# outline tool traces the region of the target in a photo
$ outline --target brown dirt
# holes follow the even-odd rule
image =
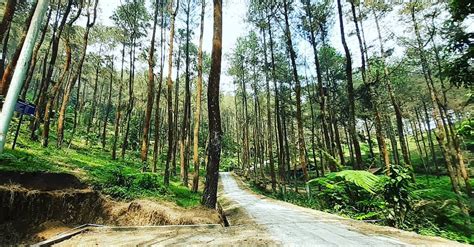
[[[185,209],[169,202],[145,200],[137,200],[130,202],[120,202],[114,201],[89,188],[72,175],[68,174],[32,173],[19,173],[10,172],[0,174],[0,245],[28,244],[43,240],[77,226],[85,224],[93,224],[123,226],[181,225],[198,224],[220,224],[219,216],[215,211],[200,207]]]
[[[75,236],[70,239],[54,245],[55,246],[152,246],[276,246],[279,244],[269,239],[266,233],[261,231],[254,226],[240,226],[224,227],[213,225],[201,225],[197,226],[173,226],[133,228],[97,228]]]
[[[231,200],[223,195],[222,186],[220,182],[219,187],[219,196],[218,200],[231,227],[223,227],[216,225],[173,226],[153,227],[104,227],[94,228],[84,233],[75,236],[65,241],[59,243],[54,246],[149,246],[257,246],[279,246],[280,244],[271,238],[268,232],[260,225],[256,224],[254,220],[242,207],[239,203]]]

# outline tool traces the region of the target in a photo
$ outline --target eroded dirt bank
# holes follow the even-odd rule
[[[194,224],[220,224],[219,216],[215,211],[202,208],[184,209],[171,203],[146,200],[137,200],[130,202],[122,202],[114,201],[89,188],[72,175],[68,174],[1,172],[0,176],[0,245],[31,244],[46,239],[64,231],[83,224],[95,224],[117,226],[183,225]]]

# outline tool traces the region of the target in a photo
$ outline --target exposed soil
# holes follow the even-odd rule
[[[224,227],[217,225],[200,225],[178,226],[148,227],[101,227],[93,228],[83,233],[76,235],[69,239],[56,244],[53,246],[162,246],[277,246],[281,244],[274,240],[262,225],[256,224],[255,219],[246,212],[242,205],[231,199],[223,193],[223,187],[221,183],[219,185],[219,205],[231,227]]]
[[[1,172],[0,177],[0,245],[28,244],[44,240],[64,231],[83,224],[93,224],[123,226],[181,225],[198,224],[220,224],[219,216],[215,211],[199,207],[191,209],[184,209],[168,202],[145,200],[137,200],[130,202],[120,202],[114,201],[89,188],[75,177],[69,174],[35,173]]]

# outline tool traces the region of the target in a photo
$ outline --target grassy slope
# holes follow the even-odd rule
[[[142,168],[141,162],[137,159],[112,160],[109,152],[104,151],[98,147],[88,147],[83,143],[78,143],[74,142],[73,148],[69,149],[65,147],[62,149],[55,148],[55,142],[51,141],[50,147],[44,149],[39,143],[30,141],[27,137],[27,132],[20,134],[15,151],[10,149],[10,144],[8,144],[5,153],[0,156],[0,171],[51,172],[62,172],[74,174],[80,179],[106,194],[111,196],[116,199],[124,199],[128,200],[132,199],[145,198],[161,200],[174,201],[177,205],[185,207],[191,207],[199,204],[200,194],[193,193],[187,188],[180,185],[179,181],[172,181],[168,189],[163,184],[163,178],[161,169],[157,173],[141,172]]]

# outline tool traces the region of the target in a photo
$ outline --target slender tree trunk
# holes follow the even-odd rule
[[[394,162],[395,165],[400,165],[400,160],[398,150],[397,138],[396,140],[395,135],[393,132],[393,126],[389,115],[386,118],[386,121],[388,136],[390,140]]]
[[[1,43],[2,41],[2,56],[0,60],[0,79],[1,77],[2,79],[5,68],[5,61],[7,56],[8,50],[8,46],[9,36],[11,29],[11,27],[9,27],[6,32],[6,34],[3,40],[0,40]]]
[[[184,113],[182,126],[181,127],[180,152],[180,168],[182,183],[184,186],[188,187],[188,134],[190,127],[190,106],[191,102],[190,89],[190,56],[189,52],[190,34],[190,13],[191,1],[187,0],[186,17],[186,43],[185,47],[186,51],[185,78],[185,97],[183,113]]]
[[[179,134],[178,130],[179,120],[178,122],[179,114],[179,91],[180,81],[179,74],[180,76],[181,54],[181,46],[179,40],[178,41],[178,54],[176,62],[177,63],[176,76],[176,80],[174,88],[175,89],[174,110],[173,132],[176,137],[176,139],[173,143],[172,150],[172,159],[171,174],[172,176],[176,176],[177,164],[176,160],[177,152],[177,148],[178,144],[180,141],[178,138]]]
[[[58,103],[54,104],[54,100],[57,99],[62,86],[68,75],[70,70],[72,57],[72,50],[70,42],[70,31],[74,23],[80,16],[82,10],[82,6],[79,6],[78,12],[67,24],[65,41],[66,59],[62,73],[59,79],[53,87],[50,94],[46,104],[44,116],[43,142],[44,147],[48,146],[49,138],[51,115],[52,110],[58,105]]]
[[[165,186],[169,186],[170,173],[169,169],[172,156],[173,134],[173,118],[172,95],[173,84],[172,79],[172,69],[173,47],[174,43],[175,23],[176,16],[179,6],[179,0],[177,0],[176,9],[171,13],[170,34],[170,38],[169,42],[170,44],[169,48],[168,67],[167,90],[167,95],[168,117],[168,150],[166,163],[165,167],[164,182]],[[173,6],[174,0],[170,1],[170,8],[174,7]]]
[[[245,178],[249,175],[250,163],[250,154],[249,133],[249,123],[250,125],[248,111],[247,93],[246,86],[245,71],[243,59],[242,60],[242,65],[241,63],[242,69],[242,77],[241,84],[243,101],[242,102],[243,106],[244,118],[244,130],[243,137],[244,147],[243,154],[244,158],[243,161],[245,169],[244,174]]]
[[[460,162],[459,155],[462,159],[462,154],[456,153],[452,143],[450,143],[449,138],[446,141],[446,135],[449,134],[445,131],[446,127],[443,122],[442,111],[439,101],[439,97],[432,78],[432,74],[426,56],[424,52],[423,43],[415,15],[415,6],[411,6],[411,17],[416,37],[418,49],[418,54],[420,59],[423,72],[433,106],[433,115],[438,131],[435,132],[440,148],[445,158],[446,167],[452,183],[453,192],[460,195],[461,193],[457,175],[458,176],[463,174],[456,174],[456,169],[462,169],[463,162]],[[465,215],[469,217],[469,210],[459,198],[458,199],[459,206]],[[469,177],[464,178],[466,182],[465,186],[469,197],[473,196],[471,192]],[[451,157],[458,157],[454,159]]]
[[[122,50],[121,72],[121,74],[119,84],[119,92],[116,110],[115,124],[114,131],[114,136],[112,152],[112,158],[114,161],[117,157],[117,144],[119,137],[119,132],[122,113],[121,111],[122,105],[122,94],[123,86],[124,80],[123,82],[124,72],[125,52],[125,43],[123,43]]]
[[[54,99],[55,95],[59,89],[60,85],[59,81],[55,83],[51,91],[49,91],[49,86],[52,81],[53,74],[58,55],[60,39],[69,14],[71,10],[73,2],[72,0],[69,0],[58,27],[56,31],[53,32],[52,45],[51,56],[46,74],[43,75],[42,83],[43,87],[41,89],[39,96],[38,102],[36,108],[36,112],[43,113],[43,117],[39,113],[37,117],[42,117],[45,122],[44,123],[45,131],[43,131],[43,145],[45,148],[48,144],[49,133],[50,123],[50,113]],[[33,133],[39,125],[39,118],[34,121],[38,123],[34,125]]]
[[[155,0],[155,6],[153,26],[152,36],[150,46],[148,61],[148,82],[147,101],[147,105],[145,113],[145,118],[143,132],[143,136],[141,148],[141,159],[144,164],[144,169],[148,166],[146,165],[148,157],[149,142],[149,138],[151,122],[155,91],[154,74],[153,70],[155,65],[154,52],[155,54],[155,43],[156,29],[159,10],[159,0]]]
[[[31,8],[27,17],[24,24],[21,37],[19,42],[12,57],[11,61],[7,66],[3,73],[0,83],[0,95],[6,96],[10,83],[12,77],[17,63],[19,59],[22,48],[25,41],[29,26],[34,13],[36,8],[36,2],[35,5]],[[8,24],[8,28],[10,26],[9,22]],[[7,8],[6,11],[8,11]]]
[[[375,156],[373,148],[371,135],[370,133],[370,129],[368,124],[367,119],[364,119],[364,124],[366,129],[367,135],[367,143],[369,147],[370,154],[370,158],[375,161]]]
[[[266,34],[265,29],[262,28],[263,40],[264,56],[265,66],[264,68],[265,72],[266,90],[267,112],[267,119],[268,141],[267,147],[269,163],[270,168],[270,172],[272,191],[274,194],[276,191],[276,178],[274,161],[273,156],[273,144],[272,123],[271,98],[270,87],[270,82],[268,74],[268,60],[267,47]]]
[[[106,106],[106,110],[105,115],[103,128],[102,135],[102,148],[105,149],[107,136],[107,128],[110,112],[110,111],[112,107],[112,91],[114,78],[113,73],[114,75],[114,65],[113,60],[114,58],[112,57],[110,63],[111,61],[110,68],[110,79],[109,84],[108,97]]]
[[[198,192],[199,178],[199,172],[200,168],[199,163],[199,149],[198,151],[199,143],[199,132],[201,112],[202,81],[203,73],[203,43],[204,23],[206,0],[201,0],[201,11],[200,34],[199,38],[198,61],[198,73],[196,95],[196,108],[194,117],[195,117],[193,136],[193,158],[194,170],[192,190],[194,192]]]
[[[296,104],[296,113],[298,141],[299,157],[299,161],[303,171],[304,176],[304,180],[307,181],[308,177],[306,157],[306,150],[305,143],[302,117],[301,96],[301,87],[297,71],[296,59],[296,55],[293,46],[290,27],[289,24],[288,11],[288,4],[287,0],[284,0],[283,4],[284,6],[284,13],[286,28],[286,34],[287,44],[290,54],[291,63],[293,68],[293,78],[295,82]]]
[[[345,36],[343,15],[342,10],[341,0],[337,0],[337,4],[339,20],[341,40],[344,49],[346,60],[345,72],[346,72],[348,100],[349,104],[349,122],[348,120],[349,133],[353,143],[355,158],[356,158],[354,166],[355,169],[362,169],[363,164],[362,159],[360,145],[357,136],[356,126],[355,107],[355,101],[353,81],[352,74],[352,61],[350,52],[346,42]]]
[[[374,9],[372,9],[373,15],[375,20],[377,31],[380,48],[381,58],[382,56],[382,62],[384,70],[384,76],[387,89],[390,99],[391,103],[394,108],[395,112],[397,129],[399,140],[400,145],[404,162],[407,166],[411,167],[411,162],[408,153],[408,147],[405,141],[404,129],[403,122],[402,112],[398,101],[395,97],[392,86],[392,83],[390,79],[388,68],[385,62],[386,60],[384,47],[378,19]]]
[[[10,34],[11,30],[11,25],[18,1],[16,0],[7,0],[6,4],[5,2],[5,7],[2,20],[0,22],[0,41],[3,45],[2,53],[2,57],[0,61],[0,78],[3,78],[3,76],[5,69],[5,61],[7,56],[8,44]],[[48,12],[51,13],[51,11]],[[24,99],[24,97],[21,98]]]
[[[5,8],[4,10],[3,17],[0,23],[0,41],[3,41],[4,39],[5,34],[8,35],[7,30],[10,28],[16,8],[18,1],[19,0],[7,0],[5,4]]]
[[[328,131],[327,118],[326,101],[325,86],[323,85],[321,68],[320,67],[320,63],[318,55],[316,39],[315,32],[312,27],[313,27],[313,18],[311,8],[310,0],[305,0],[305,7],[306,13],[310,23],[309,40],[312,46],[315,64],[318,84],[319,92],[319,98],[320,110],[321,120],[320,118],[324,138],[326,150],[332,155],[334,155],[331,142]]]
[[[68,36],[65,41],[66,53],[66,60],[64,65],[63,72],[60,78],[53,87],[50,94],[46,104],[44,116],[43,140],[43,147],[47,147],[48,145],[49,139],[50,123],[51,117],[51,113],[54,107],[54,100],[60,89],[63,83],[66,78],[66,76],[69,71],[71,63],[71,48]]]
[[[91,112],[88,123],[86,131],[88,133],[90,132],[92,127],[94,118],[95,118],[97,105],[97,95],[99,81],[99,77],[101,64],[100,59],[98,59],[95,69],[95,77],[94,81],[92,101]]]
[[[130,67],[128,85],[128,93],[129,95],[127,108],[126,115],[125,119],[126,119],[125,133],[122,146],[121,154],[122,160],[125,156],[125,154],[129,144],[130,125],[132,117],[132,113],[133,111],[135,98],[134,97],[134,80],[135,72],[134,74],[135,64],[135,57],[136,41],[134,38],[131,43],[130,54]]]
[[[341,143],[341,139],[337,122],[337,118],[334,123],[334,129],[336,145],[338,150],[341,166],[345,164],[344,152]]]
[[[86,52],[87,48],[90,29],[94,24],[94,22],[90,22],[90,14],[88,10],[88,18],[89,20],[83,38],[82,54],[79,60],[76,71],[73,75],[68,85],[65,90],[61,106],[59,113],[57,131],[57,144],[60,148],[64,140],[64,127],[65,117],[67,106],[69,102],[70,96],[76,82],[81,75],[82,67],[86,56]],[[30,73],[34,73],[31,70]],[[31,65],[34,66],[34,63]]]
[[[311,119],[311,146],[313,158],[314,166],[315,166],[316,176],[319,177],[319,173],[317,164],[315,148],[315,134],[316,136],[315,129],[315,116],[313,107],[313,103],[312,99],[316,98],[315,97],[315,96],[311,94],[311,91],[309,87],[307,87],[308,96],[310,105]],[[307,77],[306,80],[308,81]]]
[[[161,97],[163,82],[163,78],[164,78],[163,74],[165,55],[164,41],[165,37],[165,21],[164,10],[165,12],[164,5],[164,1],[161,1],[161,24],[160,22],[161,29],[160,36],[161,34],[160,41],[160,75],[158,89],[157,94],[155,98],[155,105],[154,128],[154,142],[153,159],[153,163],[152,172],[156,172],[159,155],[160,149],[159,151],[160,133],[161,128],[160,123],[164,120],[160,116],[161,111],[160,108]]]
[[[217,191],[219,172],[219,168],[221,148],[221,137],[222,133],[221,128],[219,98],[219,89],[221,68],[222,46],[222,0],[214,0],[214,31],[211,68],[209,77],[208,96],[209,129],[209,162],[207,166],[206,183],[202,199],[202,204],[209,208],[215,208],[217,200]]]
[[[376,99],[377,96],[373,89],[369,79],[366,72],[366,65],[370,72],[370,68],[368,62],[368,53],[367,55],[365,40],[361,34],[357,20],[357,16],[354,3],[350,2],[351,6],[351,10],[353,17],[361,55],[361,68],[363,83],[367,86],[369,98],[368,99],[370,106],[374,113],[374,121],[377,141],[381,159],[385,167],[387,175],[389,174],[390,168],[390,164],[389,153],[388,153],[382,126],[381,115]],[[372,157],[374,157],[371,145],[370,143]],[[361,30],[362,28],[362,22],[361,24]],[[378,78],[377,80],[374,82],[378,82]],[[360,12],[359,15],[360,18]]]
[[[78,121],[79,121],[78,118],[80,118],[78,111],[80,110],[81,104],[80,98],[81,80],[81,69],[83,68],[79,68],[79,73],[77,90],[76,95],[77,99],[74,108],[74,115],[72,132],[71,137],[69,141],[68,148],[71,146],[74,138],[77,127]]]
[[[275,61],[274,44],[270,15],[267,15],[268,29],[269,35],[271,60],[272,72],[272,79],[274,87],[275,93],[274,102],[275,100],[275,114],[277,131],[278,149],[279,150],[278,155],[278,165],[279,175],[280,191],[285,195],[286,191],[286,187],[285,183],[286,179],[285,167],[284,150],[284,144],[282,124],[281,117],[281,110],[279,94],[279,88],[277,84],[277,77]],[[274,10],[271,8],[270,13]]]

